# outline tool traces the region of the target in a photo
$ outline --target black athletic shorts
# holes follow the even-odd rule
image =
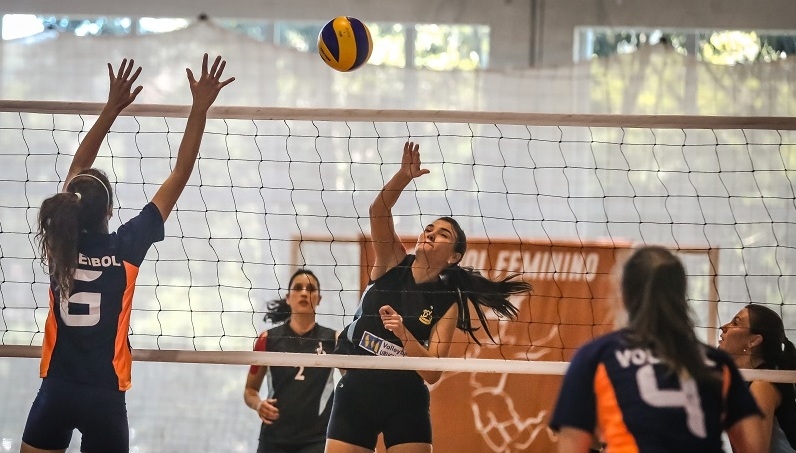
[[[373,370],[350,369],[345,373],[335,389],[332,411],[326,437],[372,450],[376,447],[378,435],[382,432],[386,448],[407,443],[432,443],[429,390],[420,376],[415,371]]]
[[[69,446],[73,430],[77,428],[82,434],[81,451],[114,453],[112,452],[129,452],[129,436],[128,423],[124,392],[90,385],[76,383],[55,378],[45,378],[33,403],[26,423],[22,439],[27,444],[36,448],[48,450],[62,450]]]
[[[264,440],[260,440],[258,446],[257,453],[324,453],[325,447],[325,441],[301,444],[285,444],[273,443]]]

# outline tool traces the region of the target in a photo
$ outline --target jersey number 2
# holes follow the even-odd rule
[[[101,294],[90,292],[77,292],[66,298],[62,298],[60,302],[61,317],[64,323],[69,326],[82,327],[87,327],[96,325],[100,319],[100,312]],[[102,275],[102,271],[76,269],[74,275],[75,280],[88,282],[96,280]],[[74,314],[69,312],[69,304],[77,304],[87,306],[89,312],[82,314]]]
[[[658,387],[656,375],[652,365],[648,364],[641,367],[637,372],[637,384],[641,398],[649,405],[655,407],[681,407],[686,411],[688,429],[695,436],[699,438],[707,437],[704,412],[701,407],[701,400],[696,382],[693,378],[681,379],[681,389],[669,389],[663,390]]]

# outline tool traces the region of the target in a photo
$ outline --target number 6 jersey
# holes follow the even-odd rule
[[[714,348],[704,346],[708,364],[721,379],[713,384],[698,383],[693,379],[680,377],[646,349],[628,346],[625,329],[595,339],[578,350],[572,359],[564,379],[550,425],[555,431],[567,426],[592,433],[598,428],[610,453],[652,452],[703,453],[722,452],[721,432],[747,416],[760,413],[742,377],[730,357]]]
[[[73,288],[68,299],[64,300],[56,283],[51,279],[49,296],[50,308],[45,327],[40,373],[41,377],[51,377],[124,391],[131,386],[131,356],[128,333],[135,284],[139,269],[150,246],[164,238],[164,222],[157,207],[149,202],[137,216],[120,226],[117,232],[108,234],[80,233],[77,267],[75,271]]]

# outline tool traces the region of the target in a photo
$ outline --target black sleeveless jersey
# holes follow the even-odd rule
[[[411,266],[415,259],[415,255],[407,255],[402,262],[368,285],[364,292],[352,323],[345,327],[340,336],[336,353],[364,355],[403,355],[403,346],[398,337],[383,326],[378,310],[385,305],[391,306],[403,319],[404,325],[420,343],[427,346],[432,328],[456,301],[458,296],[455,289],[450,288],[440,279],[430,282],[416,283],[412,274]]]
[[[317,368],[270,366],[267,373],[268,393],[267,398],[277,399],[276,406],[279,410],[279,418],[271,425],[261,424],[260,440],[280,444],[297,444],[324,441],[331,410],[334,386],[332,368]],[[291,329],[288,322],[267,331],[267,337],[258,339],[255,349],[263,351],[320,354],[332,353],[335,345],[335,330],[317,325],[301,337]]]

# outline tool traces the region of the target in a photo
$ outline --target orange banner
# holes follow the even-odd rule
[[[627,253],[631,244],[604,243],[540,242],[512,240],[470,240],[461,265],[472,267],[491,279],[498,279],[514,273],[533,284],[534,290],[530,296],[515,297],[512,301],[519,309],[518,320],[498,319],[490,310],[490,330],[498,344],[492,343],[482,329],[477,333],[480,347],[465,333],[456,331],[450,357],[483,358],[501,360],[517,360],[568,361],[579,346],[597,336],[612,330],[617,292],[615,267]],[[435,452],[487,453],[554,452],[554,437],[547,425],[561,382],[561,376],[518,374],[447,372],[431,389],[431,408]],[[363,238],[361,258],[362,289],[367,284],[372,255],[367,240]],[[414,239],[404,239],[407,250],[414,250]],[[472,325],[480,325],[475,318]]]

